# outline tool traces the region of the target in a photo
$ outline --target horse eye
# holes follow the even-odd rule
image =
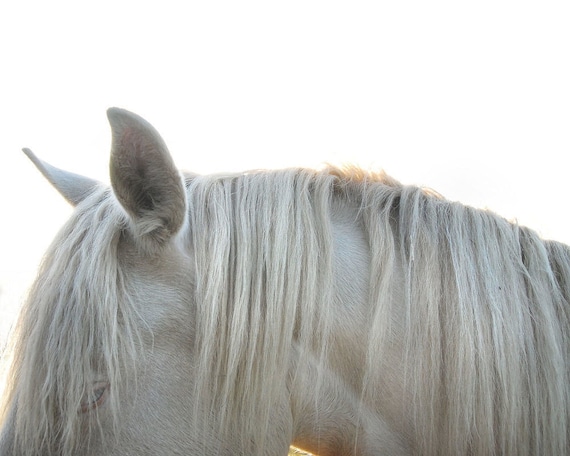
[[[81,412],[85,413],[102,405],[105,401],[108,395],[109,383],[105,382],[100,382],[93,385],[93,387],[82,401],[81,404]]]

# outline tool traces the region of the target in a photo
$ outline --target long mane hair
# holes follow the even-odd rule
[[[136,308],[128,294],[128,279],[121,269],[119,257],[119,239],[127,221],[111,192],[106,189],[99,189],[81,204],[60,231],[44,256],[38,274],[21,311],[9,348],[12,359],[3,400],[2,417],[6,418],[16,409],[20,410],[14,423],[14,446],[24,455],[48,454],[71,455],[89,436],[90,430],[97,427],[97,413],[80,415],[82,403],[88,396],[91,385],[100,379],[95,376],[97,370],[103,371],[112,386],[122,385],[123,365],[135,362],[140,334]],[[112,395],[110,403],[113,419],[117,422],[119,410],[119,395]]]
[[[228,176],[192,176],[187,179],[189,214],[188,231],[196,266],[196,393],[204,392],[206,414],[216,413],[221,430],[238,425],[239,435],[261,448],[272,404],[286,390],[293,342],[304,355],[314,354],[326,364],[335,317],[332,296],[335,284],[331,202],[347,203],[359,207],[357,224],[365,231],[371,257],[368,297],[371,314],[361,400],[379,394],[383,349],[396,341],[404,346],[405,388],[412,398],[408,411],[419,438],[414,446],[420,454],[537,454],[564,455],[569,447],[570,405],[569,353],[570,349],[570,250],[562,244],[542,241],[537,234],[488,212],[446,201],[432,191],[401,185],[385,176],[352,169],[328,169],[320,172],[304,170],[265,171]],[[136,360],[140,324],[128,288],[128,271],[123,271],[118,256],[120,235],[126,222],[114,199],[101,191],[80,205],[49,251],[20,320],[7,398],[30,413],[20,414],[15,433],[30,455],[55,436],[62,442],[62,454],[72,454],[79,429],[76,410],[91,376],[93,358],[84,354],[94,350],[112,385],[121,383],[120,365]],[[404,334],[396,332],[391,322],[395,312],[405,316]],[[110,405],[116,418],[121,413],[117,399]],[[393,296],[403,297],[397,307]]]
[[[352,168],[330,169],[320,173],[296,170],[273,173],[262,172],[229,179],[206,178],[194,180],[189,188],[191,224],[198,265],[198,296],[202,350],[202,384],[223,378],[216,410],[223,410],[222,416],[244,423],[244,435],[262,436],[270,406],[283,387],[292,340],[304,350],[326,357],[334,311],[330,303],[334,277],[330,208],[332,199],[358,205],[371,253],[369,302],[372,310],[363,398],[377,394],[383,366],[379,359],[386,345],[394,342],[404,344],[407,389],[413,397],[412,415],[422,454],[565,454],[569,447],[570,391],[569,361],[570,339],[570,250],[562,244],[542,241],[536,233],[490,213],[443,200],[436,192],[399,184],[389,177]],[[395,334],[391,324],[394,312],[406,314],[405,334]],[[394,293],[403,295],[403,307],[395,308]],[[205,367],[215,360],[213,374]],[[403,290],[394,290],[394,284],[403,284]],[[236,392],[240,402],[234,411]]]

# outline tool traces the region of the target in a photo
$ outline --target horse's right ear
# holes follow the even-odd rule
[[[142,118],[128,111],[117,108],[110,108],[107,112],[112,131],[112,144],[110,166],[110,176],[113,189],[117,198],[130,217],[132,231],[136,242],[141,243],[144,250],[151,250],[159,246],[179,231],[183,224],[186,211],[186,196],[182,177],[176,167],[164,142],[156,130]]]

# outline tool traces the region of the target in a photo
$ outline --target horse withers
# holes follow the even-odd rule
[[[448,202],[432,191],[402,185],[387,176],[354,169],[256,171],[232,175],[205,176],[179,173],[157,130],[136,115],[114,107],[107,112],[113,135],[110,166],[111,187],[51,166],[26,149],[27,154],[45,176],[76,209],[46,254],[18,321],[12,344],[12,358],[1,418],[0,455],[286,455],[290,443],[320,455],[564,455],[569,447],[570,401],[569,343],[570,250],[562,244],[542,241],[533,231],[510,223],[491,213]]]

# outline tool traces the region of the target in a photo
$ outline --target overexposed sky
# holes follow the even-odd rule
[[[0,192],[3,212],[0,228],[0,333],[4,331],[48,243],[69,214],[69,208],[19,151],[28,146],[41,158],[57,166],[106,181],[110,134],[104,110],[115,105],[140,113],[161,132],[181,168],[201,172],[350,162],[384,169],[400,181],[430,186],[451,199],[490,209],[538,230],[545,236],[570,243],[567,164],[570,148],[570,8],[568,1],[343,1],[160,1],[93,1],[4,1],[0,6]]]

